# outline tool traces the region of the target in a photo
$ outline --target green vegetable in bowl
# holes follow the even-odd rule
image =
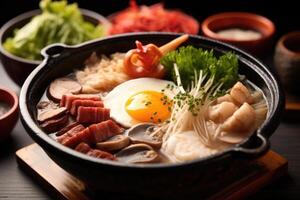
[[[68,5],[66,0],[59,1],[43,0],[40,3],[40,7],[43,13],[34,17],[33,17],[30,22],[20,29],[15,29],[13,37],[7,38],[3,45],[6,50],[15,55],[24,58],[32,60],[41,60],[42,58],[40,53],[41,49],[50,44],[57,43],[62,43],[70,45],[74,45],[93,39],[98,38],[104,35],[104,28],[100,25],[95,26],[91,23],[84,20],[76,3]]]
[[[215,84],[221,84],[221,88],[224,90],[229,89],[238,79],[238,60],[236,55],[230,52],[227,53],[217,58],[212,50],[210,51],[204,50],[200,48],[196,48],[192,46],[187,46],[179,48],[178,50],[176,50],[168,53],[168,54],[161,58],[160,62],[166,69],[171,76],[172,80],[176,82],[177,79],[176,74],[174,71],[174,64],[176,64],[178,68],[179,73],[181,77],[181,81],[184,88],[188,88],[190,86],[191,82],[195,80],[195,75],[201,70],[205,74],[207,78],[212,78]]]

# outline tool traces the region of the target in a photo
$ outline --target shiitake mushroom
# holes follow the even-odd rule
[[[130,144],[130,140],[128,136],[122,135],[115,135],[107,140],[96,144],[96,148],[101,149],[99,150],[110,151],[114,151],[122,149],[126,147]]]
[[[69,117],[67,109],[64,107],[60,107],[56,104],[51,101],[42,101],[37,104],[38,113],[37,114],[37,120],[40,125],[40,126],[45,132],[49,133],[58,131],[66,125],[67,125],[69,121]]]
[[[162,143],[162,137],[163,133],[159,130],[156,128],[158,128],[157,125],[150,123],[140,123],[127,130],[126,133],[129,136],[132,143],[143,143],[149,145],[154,148],[157,149],[158,149],[161,147]]]
[[[38,114],[37,119],[39,123],[42,123],[48,120],[60,117],[61,116],[66,114],[67,110],[65,107],[59,107],[61,108],[52,109],[48,109],[45,111]]]
[[[48,120],[40,124],[40,126],[45,132],[50,133],[55,132],[59,130],[67,124],[69,120],[69,116],[67,114],[65,115],[64,115],[58,118]]]
[[[78,94],[81,92],[82,88],[81,84],[74,80],[73,79],[64,77],[65,78],[60,78],[56,79],[52,82],[51,83],[47,91],[47,94],[48,98],[56,102],[59,102],[64,94]]]
[[[123,149],[117,153],[115,155],[118,161],[125,163],[136,164],[151,163],[155,163],[160,161],[160,157],[158,153],[155,151],[154,151],[152,147],[146,144],[133,144]]]

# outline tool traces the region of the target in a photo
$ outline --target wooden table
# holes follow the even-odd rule
[[[50,199],[50,196],[36,183],[22,171],[19,169],[15,159],[15,151],[29,144],[33,143],[32,139],[27,134],[19,120],[12,134],[12,138],[5,143],[0,143],[0,199]],[[287,158],[289,162],[289,174],[268,186],[250,198],[251,199],[262,199],[266,200],[268,199],[272,200],[277,199],[300,199],[300,123],[282,122],[274,134],[271,139],[271,147],[273,150]],[[5,72],[2,65],[0,63],[0,85],[6,86],[19,93],[20,88],[11,81]]]

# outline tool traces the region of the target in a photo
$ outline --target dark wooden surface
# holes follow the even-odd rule
[[[288,163],[286,159],[280,155],[270,150],[268,153],[256,160],[249,161],[245,160],[232,163],[232,169],[223,174],[222,179],[216,186],[204,188],[196,183],[195,184],[196,190],[188,199],[192,196],[192,200],[197,200],[203,197],[212,200],[239,200],[244,199],[255,193],[271,182],[286,174]],[[40,146],[35,143],[21,149],[16,152],[16,157],[19,167],[29,175],[41,184],[42,187],[51,192],[52,196],[60,197],[58,199],[73,200],[84,200],[95,199],[80,180],[74,177],[65,171],[52,161],[41,148]],[[109,199],[114,199],[111,193],[102,192],[102,198]],[[140,199],[132,196],[125,198],[123,194],[121,200],[136,199]],[[242,169],[237,172],[236,168]],[[207,190],[211,191],[205,194],[204,194]],[[118,197],[117,193],[114,197]]]
[[[11,138],[3,143],[0,143],[0,199],[50,199],[49,194],[45,191],[35,182],[21,170],[19,169],[15,159],[15,151],[33,142],[24,129],[20,122],[18,122],[14,130],[12,131]],[[300,121],[292,122],[283,121],[272,137],[271,139],[272,149],[283,156],[288,159],[289,163],[288,175],[278,180],[260,191],[249,199],[262,199],[266,200],[268,199],[272,200],[277,199],[300,199]],[[19,87],[14,84],[9,78],[5,72],[2,65],[0,63],[0,85],[6,86],[19,93]]]

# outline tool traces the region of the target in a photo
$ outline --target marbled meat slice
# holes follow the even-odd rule
[[[86,107],[104,107],[104,105],[102,101],[85,100],[77,99],[72,102],[72,108],[71,106],[70,113],[73,115],[77,115],[78,108],[81,106]]]
[[[60,136],[67,132],[73,128],[81,124],[77,123],[79,122],[74,122],[70,124],[60,130],[56,133],[56,136]]]
[[[82,123],[90,123],[90,124],[94,123],[98,123],[109,119],[110,117],[110,110],[106,108],[96,107],[87,107],[79,106],[77,114],[78,114],[76,120],[77,122]]]
[[[76,95],[72,94],[65,94],[64,96],[63,94],[60,104],[61,107],[65,107],[69,110],[71,109],[73,101],[76,100],[88,100],[99,101],[101,100],[100,96],[96,95],[86,94],[80,94]]]
[[[78,144],[75,149],[77,151],[88,155],[93,157],[105,159],[112,160],[116,160],[115,156],[114,156],[111,154],[107,152],[96,149],[92,149],[88,144],[81,142],[83,143]]]
[[[120,134],[125,130],[115,123],[115,122],[111,120],[107,120],[97,124],[94,124],[85,129],[75,133],[75,134],[70,137],[66,137],[65,139],[58,141],[64,145],[72,148],[79,144],[79,143],[84,142],[90,144],[95,144],[95,143],[103,141],[115,135]]]
[[[94,135],[96,143],[99,142],[101,142],[115,135],[121,134],[124,130],[123,128],[122,128],[118,125],[112,120],[107,120],[107,121],[89,126],[89,128],[90,132]]]
[[[86,128],[83,125],[79,124],[75,126],[66,131],[65,133],[59,136],[58,136],[56,140],[60,143],[64,144],[67,141],[78,133],[84,130]]]

